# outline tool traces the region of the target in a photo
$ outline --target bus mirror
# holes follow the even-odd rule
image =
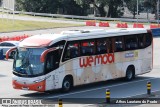
[[[58,48],[52,48],[45,50],[41,55],[40,60],[42,63],[45,62],[46,55],[50,52],[56,50]]]
[[[17,49],[16,47],[9,49],[6,53],[6,59],[9,59],[9,56],[11,52]]]

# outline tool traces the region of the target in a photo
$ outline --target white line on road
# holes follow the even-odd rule
[[[146,92],[147,93],[135,94],[136,95],[122,97],[123,98],[129,98],[137,96],[144,95],[148,93]],[[153,93],[160,91],[160,90],[155,90],[153,91],[150,92]]]
[[[88,90],[75,92],[61,95],[54,96],[46,97],[49,98],[58,98],[64,96],[76,94],[82,93],[86,92],[93,91],[105,88],[109,88],[119,86],[128,84],[133,83],[135,83],[143,81],[156,79],[158,78],[153,77],[149,79],[139,80],[137,81],[133,81],[125,83],[114,85],[108,86],[97,88],[92,89]]]

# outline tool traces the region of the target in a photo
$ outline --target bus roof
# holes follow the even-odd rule
[[[77,30],[63,31],[59,34],[43,34],[32,36],[28,38],[27,38],[21,42],[20,42],[19,46],[22,47],[24,46],[31,47],[49,46],[59,41],[64,40],[70,41],[75,40],[89,39],[93,38],[108,37],[118,36],[123,35],[127,35],[143,33],[147,33],[147,29],[143,28],[125,28],[121,29],[120,28],[116,29],[106,29],[108,30],[102,29],[95,29],[81,30]]]

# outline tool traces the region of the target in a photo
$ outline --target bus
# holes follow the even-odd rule
[[[143,28],[127,28],[125,29],[110,29],[106,30],[102,29],[77,30],[63,31],[58,34],[44,34],[32,36],[21,41],[18,47],[10,49],[6,54],[6,58],[8,58],[8,54],[13,50],[16,50],[15,57],[13,63],[13,74],[12,83],[14,89],[31,90],[42,92],[51,90],[60,89],[67,93],[71,88],[75,86],[97,82],[103,81],[120,78],[124,78],[129,81],[135,78],[136,75],[147,73],[151,71],[153,67],[153,40],[152,36],[151,31]]]

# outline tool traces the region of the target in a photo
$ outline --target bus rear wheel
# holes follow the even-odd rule
[[[128,81],[130,81],[135,78],[135,72],[134,67],[128,67],[126,73],[126,77],[124,78]]]
[[[66,77],[65,77],[62,84],[62,92],[69,92],[72,87],[72,80],[70,78]]]

